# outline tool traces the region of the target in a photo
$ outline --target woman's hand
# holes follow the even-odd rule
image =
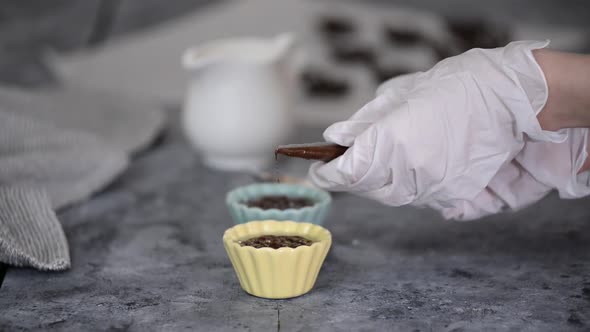
[[[587,181],[576,176],[586,158],[587,129],[571,129],[555,131],[566,122],[554,122],[562,118],[550,110],[552,89],[547,87],[544,74],[532,51],[544,48],[548,42],[514,42],[503,48],[486,50],[475,49],[458,56],[443,60],[429,71],[398,77],[387,82],[378,89],[377,97],[348,120],[334,124],[325,131],[324,136],[327,141],[350,147],[344,155],[326,164],[316,163],[310,169],[310,178],[317,186],[334,191],[348,191],[394,206],[409,204],[430,206],[441,211],[446,218],[473,219],[508,208],[516,209],[538,200],[555,187],[565,197],[576,197],[590,194]]]

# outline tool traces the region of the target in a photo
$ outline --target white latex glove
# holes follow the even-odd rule
[[[348,191],[394,206],[409,204],[434,207],[447,218],[467,220],[498,212],[504,209],[518,209],[540,199],[555,187],[563,198],[573,198],[590,194],[590,172],[577,174],[585,160],[588,129],[582,128],[551,132],[542,130],[536,116],[546,103],[548,92],[544,75],[532,54],[532,50],[546,47],[548,42],[521,41],[511,43],[505,47],[494,49],[473,49],[461,55],[443,60],[427,72],[407,75],[390,80],[378,88],[377,97],[346,121],[335,123],[325,131],[324,137],[327,141],[350,147],[344,155],[326,164],[319,162],[312,165],[309,173],[311,181],[319,187],[333,191]]]

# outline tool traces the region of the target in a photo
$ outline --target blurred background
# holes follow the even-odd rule
[[[512,40],[527,39],[551,39],[553,48],[584,52],[590,50],[590,12],[587,0],[554,1],[549,0],[493,1],[452,0],[443,2],[434,0],[308,1],[279,1],[257,0],[242,1],[184,0],[159,1],[153,0],[91,0],[87,1],[57,0],[50,3],[30,0],[20,1],[4,1],[0,9],[0,82],[13,86],[35,87],[51,85],[81,86],[94,90],[110,90],[125,96],[155,101],[171,109],[181,109],[187,97],[187,87],[192,77],[181,65],[181,56],[186,49],[214,40],[241,37],[272,38],[283,32],[293,33],[298,54],[303,61],[299,62],[297,84],[293,90],[296,100],[293,106],[298,123],[321,128],[351,115],[372,97],[378,84],[387,79],[410,72],[428,69],[440,60],[474,47],[490,48],[503,46]]]
[[[455,0],[451,1],[421,0],[324,1],[256,0],[241,1],[183,0],[160,1],[123,0],[55,1],[49,2],[27,1],[5,1],[0,9],[0,82],[11,86],[34,87],[54,86],[81,87],[89,91],[109,91],[130,98],[153,102],[172,110],[190,109],[195,116],[179,118],[197,149],[230,151],[216,143],[247,124],[254,132],[281,131],[285,134],[257,138],[267,142],[251,149],[260,154],[281,143],[298,143],[308,140],[321,140],[320,135],[302,135],[294,129],[300,125],[322,129],[334,122],[347,118],[373,97],[379,84],[390,78],[412,72],[426,70],[441,60],[475,47],[490,48],[503,46],[513,40],[534,39],[551,39],[551,48],[584,52],[590,50],[590,14],[588,0],[552,1],[548,0],[494,1]],[[237,100],[254,99],[235,94],[236,103],[223,106],[218,95],[228,96],[227,87],[202,89],[215,86],[214,82],[239,82],[240,76],[221,74],[201,81],[201,71],[182,67],[181,57],[188,49],[213,41],[231,38],[259,38],[268,42],[285,32],[292,33],[295,45],[288,56],[296,76],[293,82],[288,82],[293,104],[278,92],[273,94],[260,82],[246,82],[241,94],[258,94],[258,101],[286,99],[283,104],[262,104],[250,100],[249,107]],[[236,115],[234,123],[226,121],[216,122],[216,117],[235,118],[230,109],[243,108],[241,115],[250,114],[243,119]],[[228,139],[243,145],[246,137],[254,143],[256,138],[247,132]],[[243,47],[216,58],[229,55],[237,59],[248,52]],[[248,109],[277,109],[270,117],[264,112],[249,111]],[[280,115],[288,110],[295,119]],[[205,110],[218,107],[217,115]],[[257,161],[239,161],[256,166]],[[287,119],[293,124],[279,124]],[[207,128],[216,128],[215,132],[207,132]],[[307,164],[300,164],[304,173]]]
[[[52,51],[63,54],[99,46],[112,40],[189,16],[199,12],[206,13],[213,7],[233,1],[197,0],[171,0],[167,1],[147,0],[89,0],[85,1],[65,0],[45,1],[23,0],[5,0],[0,8],[0,43],[1,47],[0,68],[0,81],[14,85],[38,85],[54,80],[54,75],[42,58],[45,52]],[[442,2],[435,0],[369,0],[367,1],[311,1],[315,3],[336,3],[348,2],[371,6],[376,5],[389,7],[393,12],[398,7],[411,8],[452,18],[483,18],[510,24],[519,24],[523,23],[543,27],[550,26],[584,31],[588,31],[590,27],[588,0],[526,0],[514,1],[508,0],[486,1],[455,0]],[[589,50],[589,41],[576,46],[583,50]],[[264,14],[272,16],[272,11]]]

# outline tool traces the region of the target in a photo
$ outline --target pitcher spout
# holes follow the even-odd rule
[[[275,36],[276,53],[275,57],[280,60],[285,58],[290,57],[294,50],[295,43],[295,39],[292,33],[284,33],[276,37]]]
[[[203,45],[189,48],[183,53],[181,61],[182,66],[185,70],[192,71],[202,68],[208,65],[213,63],[218,56],[207,50],[207,49],[211,48],[211,45]]]
[[[280,60],[288,57],[292,52],[294,44],[294,38],[292,34],[286,33],[270,39],[248,37],[215,41],[187,49],[182,56],[182,66],[187,70],[194,70],[208,66],[215,63],[232,63],[251,64],[255,63],[264,64],[270,64],[282,61]]]

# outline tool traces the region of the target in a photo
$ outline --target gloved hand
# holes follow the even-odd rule
[[[473,49],[461,55],[443,60],[429,71],[402,76],[386,82],[378,89],[376,97],[348,120],[334,124],[325,131],[324,137],[327,141],[350,147],[344,155],[326,164],[319,162],[312,165],[309,173],[311,181],[319,187],[333,191],[348,191],[394,206],[409,204],[434,207],[446,218],[467,220],[498,212],[504,209],[518,209],[540,199],[555,187],[564,198],[578,197],[590,194],[590,172],[577,173],[585,160],[588,130],[584,128],[569,129],[552,132],[543,130],[536,117],[547,101],[548,91],[544,75],[532,54],[532,50],[546,47],[548,42],[512,42],[505,47],[494,49]]]

